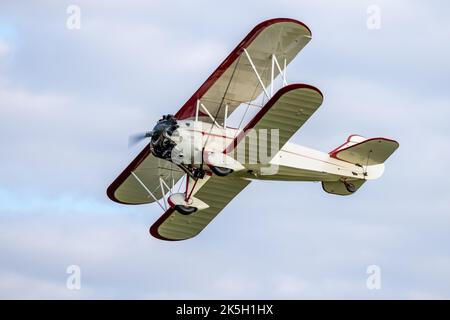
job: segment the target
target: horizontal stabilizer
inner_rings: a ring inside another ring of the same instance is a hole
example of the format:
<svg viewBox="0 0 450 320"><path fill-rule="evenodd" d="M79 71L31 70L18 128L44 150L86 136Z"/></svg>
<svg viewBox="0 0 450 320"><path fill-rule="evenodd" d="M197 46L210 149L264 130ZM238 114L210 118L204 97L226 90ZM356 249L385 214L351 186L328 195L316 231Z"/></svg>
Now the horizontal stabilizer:
<svg viewBox="0 0 450 320"><path fill-rule="evenodd" d="M330 151L330 156L334 158L362 166L368 166L381 164L385 162L399 146L398 142L394 140L383 138L377 138L365 139L359 136L354 135L349 137L346 143L331 152Z"/></svg>

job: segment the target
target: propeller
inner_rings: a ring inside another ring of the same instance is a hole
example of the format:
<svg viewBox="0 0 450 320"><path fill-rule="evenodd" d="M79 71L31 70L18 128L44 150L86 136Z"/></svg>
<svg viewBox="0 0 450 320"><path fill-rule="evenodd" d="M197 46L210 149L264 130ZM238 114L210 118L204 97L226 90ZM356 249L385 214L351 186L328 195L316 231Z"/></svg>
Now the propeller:
<svg viewBox="0 0 450 320"><path fill-rule="evenodd" d="M131 147L143 140L147 138L148 138L152 137L153 131L146 131L148 132L134 134L129 136L129 139L128 146Z"/></svg>

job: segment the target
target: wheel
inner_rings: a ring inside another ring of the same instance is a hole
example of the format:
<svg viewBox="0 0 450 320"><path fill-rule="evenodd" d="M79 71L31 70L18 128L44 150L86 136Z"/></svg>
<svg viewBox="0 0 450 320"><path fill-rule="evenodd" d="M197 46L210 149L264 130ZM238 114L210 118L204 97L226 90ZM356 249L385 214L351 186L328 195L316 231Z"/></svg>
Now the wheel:
<svg viewBox="0 0 450 320"><path fill-rule="evenodd" d="M357 190L354 184L353 184L349 182L344 182L344 184L348 192L353 193Z"/></svg>
<svg viewBox="0 0 450 320"><path fill-rule="evenodd" d="M228 168L219 167L213 166L211 166L211 169L215 175L223 177L226 176L233 172L233 170Z"/></svg>
<svg viewBox="0 0 450 320"><path fill-rule="evenodd" d="M195 207L186 206L182 205L177 205L174 207L176 211L183 215L189 215L197 211L197 208Z"/></svg>

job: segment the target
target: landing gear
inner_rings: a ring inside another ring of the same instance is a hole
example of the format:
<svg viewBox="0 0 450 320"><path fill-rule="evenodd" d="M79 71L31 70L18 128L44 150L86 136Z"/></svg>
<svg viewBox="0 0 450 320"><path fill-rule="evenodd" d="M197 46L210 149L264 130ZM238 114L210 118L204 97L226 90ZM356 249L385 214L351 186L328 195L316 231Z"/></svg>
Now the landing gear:
<svg viewBox="0 0 450 320"><path fill-rule="evenodd" d="M345 181L343 182L345 186L347 191L351 193L354 193L357 189L353 183L347 182Z"/></svg>
<svg viewBox="0 0 450 320"><path fill-rule="evenodd" d="M182 205L177 205L173 208L181 214L184 215L192 215L190 214L195 213L198 209L195 207L186 206Z"/></svg>
<svg viewBox="0 0 450 320"><path fill-rule="evenodd" d="M192 173L193 177L199 179L203 179L206 173L203 169L195 168L192 171Z"/></svg>
<svg viewBox="0 0 450 320"><path fill-rule="evenodd" d="M218 176L224 177L232 173L233 171L232 169L220 167L214 166L209 167L211 168L212 172Z"/></svg>

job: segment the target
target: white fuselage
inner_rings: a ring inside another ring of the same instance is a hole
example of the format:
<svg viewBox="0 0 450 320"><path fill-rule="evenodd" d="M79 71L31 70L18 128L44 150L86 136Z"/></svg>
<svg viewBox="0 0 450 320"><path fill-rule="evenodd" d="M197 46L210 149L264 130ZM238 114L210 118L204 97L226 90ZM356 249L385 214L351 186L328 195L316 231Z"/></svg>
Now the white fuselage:
<svg viewBox="0 0 450 320"><path fill-rule="evenodd" d="M289 181L336 181L342 178L363 179L375 179L382 175L384 168L383 164L365 167L365 168L351 163L333 158L327 153L305 147L288 142L273 156L268 164L264 165L257 163L240 163L246 168L233 174L252 179ZM173 157L186 164L198 165L202 163L202 153L203 147L205 152L223 154L225 150L243 130L228 127L224 128L217 125L200 121L184 120L178 122L179 127L177 131L180 138L173 152Z"/></svg>

